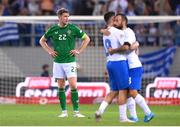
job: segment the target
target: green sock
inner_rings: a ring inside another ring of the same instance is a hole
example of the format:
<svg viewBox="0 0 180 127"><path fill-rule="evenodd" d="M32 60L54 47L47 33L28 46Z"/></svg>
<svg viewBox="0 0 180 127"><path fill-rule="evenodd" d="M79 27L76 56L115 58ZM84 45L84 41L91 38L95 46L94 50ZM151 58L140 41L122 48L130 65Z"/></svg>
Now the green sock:
<svg viewBox="0 0 180 127"><path fill-rule="evenodd" d="M64 88L59 88L59 98L60 104L62 111L66 110L66 97Z"/></svg>
<svg viewBox="0 0 180 127"><path fill-rule="evenodd" d="M78 93L77 89L73 89L72 91L71 89L71 98L73 106L73 110L76 111L80 110L79 109L79 104Z"/></svg>

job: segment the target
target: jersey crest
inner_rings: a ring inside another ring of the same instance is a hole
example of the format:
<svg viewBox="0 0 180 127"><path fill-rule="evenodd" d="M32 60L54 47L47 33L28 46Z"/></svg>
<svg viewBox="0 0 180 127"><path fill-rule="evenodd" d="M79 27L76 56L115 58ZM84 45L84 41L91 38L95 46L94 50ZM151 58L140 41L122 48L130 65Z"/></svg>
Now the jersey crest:
<svg viewBox="0 0 180 127"><path fill-rule="evenodd" d="M69 36L71 34L71 30L69 30L67 32Z"/></svg>

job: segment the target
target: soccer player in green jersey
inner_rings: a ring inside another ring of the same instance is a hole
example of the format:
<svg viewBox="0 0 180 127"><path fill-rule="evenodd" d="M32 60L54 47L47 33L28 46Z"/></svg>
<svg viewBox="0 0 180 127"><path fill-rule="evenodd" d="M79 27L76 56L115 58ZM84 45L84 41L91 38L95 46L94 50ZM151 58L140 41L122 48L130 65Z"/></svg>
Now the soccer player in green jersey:
<svg viewBox="0 0 180 127"><path fill-rule="evenodd" d="M90 40L90 39L87 34L82 31L81 29L74 25L69 23L68 21L69 15L69 11L64 8L62 8L57 11L57 15L59 20L59 23L49 28L43 36L42 36L40 40L40 44L46 52L52 56L54 61L53 64L53 77L57 79L59 90L58 97L59 95L60 104L62 111L62 113L57 117L68 117L68 115L66 105L65 84L65 78L67 77L71 90L71 98L73 106L74 113L74 117L85 117L84 115L80 114L79 109L79 104L78 93L76 83L77 85L77 69L76 60L75 56L81 54L83 51L87 46ZM83 40L82 43L81 47L79 49L75 49L75 44L76 38L80 38ZM51 39L53 44L53 49L47 45L47 39Z"/></svg>

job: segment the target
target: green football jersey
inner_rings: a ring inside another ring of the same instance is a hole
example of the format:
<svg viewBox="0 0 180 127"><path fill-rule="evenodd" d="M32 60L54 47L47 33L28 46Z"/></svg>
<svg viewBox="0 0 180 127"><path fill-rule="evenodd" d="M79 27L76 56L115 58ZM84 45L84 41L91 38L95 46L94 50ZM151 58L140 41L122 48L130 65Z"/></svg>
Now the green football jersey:
<svg viewBox="0 0 180 127"><path fill-rule="evenodd" d="M54 50L58 52L58 56L54 58L54 62L61 63L67 63L74 62L76 61L75 56L71 56L70 53L71 50L75 49L75 44L76 38L84 38L86 34L80 29L76 26L72 24L68 24L64 27L61 27L57 24L58 25L54 25L48 29L44 36L47 39L51 39L53 44Z"/></svg>

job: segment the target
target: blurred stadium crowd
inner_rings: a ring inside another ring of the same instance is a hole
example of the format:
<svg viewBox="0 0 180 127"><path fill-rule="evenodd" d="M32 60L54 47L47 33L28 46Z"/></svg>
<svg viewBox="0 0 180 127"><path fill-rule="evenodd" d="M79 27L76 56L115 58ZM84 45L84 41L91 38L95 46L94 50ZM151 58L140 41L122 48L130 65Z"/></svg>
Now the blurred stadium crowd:
<svg viewBox="0 0 180 127"><path fill-rule="evenodd" d="M3 16L19 15L23 16L27 16L34 15L32 16L43 15L55 15L56 9L63 7L69 10L71 15L102 15L108 11L112 11L124 13L129 16L144 15L180 15L180 0L1 0L0 7L0 15ZM142 24L132 25L137 37L137 39L142 45L146 45L155 46L159 45L159 37L163 35L163 46L168 46L176 44L176 45L180 45L180 21L176 21L178 22L164 23L160 27L164 29L160 31L159 24L153 24L155 23L147 24ZM19 41L23 41L27 43L21 45L24 46L32 46L32 41L30 41L32 37L27 36L32 33L32 28L31 24L17 24L17 32L19 35L15 37L20 39L16 42L13 39L13 43L9 40L4 39L0 40L0 45L4 45L6 46L11 45L20 46ZM38 46L38 42L39 38L44 32L47 26L40 24L36 24L34 28L35 30L35 34L39 34L40 36L36 37L33 45ZM4 30L3 25L8 25L0 22L0 37L5 37L1 33Z"/></svg>
<svg viewBox="0 0 180 127"><path fill-rule="evenodd" d="M102 15L107 11L111 11L122 12L130 16L141 15L176 15L180 14L180 4L179 0L163 0L165 7L164 5L163 10L161 13L160 8L160 6L161 0L1 0L1 5L0 9L1 15L7 15L5 16L12 15L54 15L58 7L59 8L64 7L68 9L72 15Z"/></svg>

